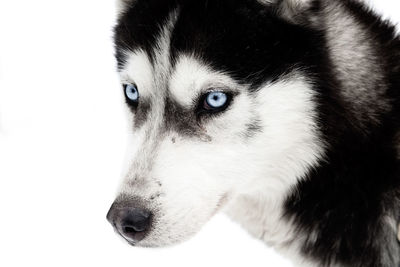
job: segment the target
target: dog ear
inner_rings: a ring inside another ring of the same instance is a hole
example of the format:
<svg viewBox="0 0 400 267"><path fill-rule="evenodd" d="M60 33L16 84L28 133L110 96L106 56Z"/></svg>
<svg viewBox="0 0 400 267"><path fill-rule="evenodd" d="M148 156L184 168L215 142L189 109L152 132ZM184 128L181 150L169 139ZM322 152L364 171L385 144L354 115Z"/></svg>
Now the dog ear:
<svg viewBox="0 0 400 267"><path fill-rule="evenodd" d="M314 5L315 7L315 0L256 0L262 4L276 8L279 15L285 19L293 23L308 23L313 22L314 19L311 10Z"/></svg>
<svg viewBox="0 0 400 267"><path fill-rule="evenodd" d="M122 14L130 7L134 4L135 0L117 0L116 3L117 7L116 8L118 16L120 16Z"/></svg>

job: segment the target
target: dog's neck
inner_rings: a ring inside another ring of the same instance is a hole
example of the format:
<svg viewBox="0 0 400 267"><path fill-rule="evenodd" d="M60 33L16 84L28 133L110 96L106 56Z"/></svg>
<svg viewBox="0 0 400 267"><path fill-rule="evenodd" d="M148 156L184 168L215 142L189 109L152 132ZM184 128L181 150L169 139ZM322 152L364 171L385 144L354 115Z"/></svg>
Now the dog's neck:
<svg viewBox="0 0 400 267"><path fill-rule="evenodd" d="M297 266L321 266L321 262L303 253L304 245L308 242L318 242L319 234L316 230L308 232L303 231L299 231L295 221L288 219L285 215L284 204L285 206L285 199L272 198L265 195L263 198L260 194L256 197L248 195L240 195L230 201L224 212L232 219L238 223L254 237L261 240L284 256L291 260ZM386 251L382 257L396 257L392 248L394 242L400 243L400 222L396 223L391 219L392 223L388 222L387 227L393 230L386 232L389 236L371 237L374 238L382 238L386 240L387 244L381 243ZM327 266L347 266L333 260ZM400 246L395 250L400 252ZM389 227L390 223L394 226Z"/></svg>
<svg viewBox="0 0 400 267"><path fill-rule="evenodd" d="M276 197L258 192L255 197L252 195L239 195L230 201L225 209L225 213L233 220L239 224L254 237L261 240L278 251L278 252L294 262L299 266L319 266L307 258L302 256L300 252L301 243L299 242L305 237L299 237L296 232L295 227L288 221L283 219L284 211L284 198L280 197Z"/></svg>

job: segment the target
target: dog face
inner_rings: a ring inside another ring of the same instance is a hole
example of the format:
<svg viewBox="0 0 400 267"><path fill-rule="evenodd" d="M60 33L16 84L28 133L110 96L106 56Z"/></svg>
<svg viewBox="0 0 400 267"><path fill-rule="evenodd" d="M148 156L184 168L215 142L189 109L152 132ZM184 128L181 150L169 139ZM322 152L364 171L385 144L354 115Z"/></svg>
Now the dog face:
<svg viewBox="0 0 400 267"><path fill-rule="evenodd" d="M188 1L145 0L134 2L121 14L115 36L120 75L127 108L131 143L128 150L126 174L120 192L107 217L118 232L131 244L143 246L162 246L177 243L190 237L219 210L238 195L255 194L269 194L272 199L279 198L306 173L309 168L315 165L322 152L322 146L317 128L316 95L311 81L303 67L312 60L308 56L307 32L277 17L274 10L257 1ZM300 35L303 41L297 42Z"/></svg>

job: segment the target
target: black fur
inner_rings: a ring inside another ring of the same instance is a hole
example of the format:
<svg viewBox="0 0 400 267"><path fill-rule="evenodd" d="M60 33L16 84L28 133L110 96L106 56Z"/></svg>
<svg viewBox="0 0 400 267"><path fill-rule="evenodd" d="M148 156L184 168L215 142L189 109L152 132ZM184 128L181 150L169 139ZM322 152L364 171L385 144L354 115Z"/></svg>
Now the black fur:
<svg viewBox="0 0 400 267"><path fill-rule="evenodd" d="M171 52L172 62L179 53L194 54L215 68L229 73L236 79L251 86L249 90L256 90L264 81L273 81L295 70L300 70L313 80L318 96L319 126L327 147L326 157L294 188L285 203L286 217L294 221L300 239L306 236L301 252L323 266L337 263L343 266L395 266L400 264L400 247L394 232L385 221L385 215L400 220L400 170L399 166L400 98L400 41L394 34L393 27L380 19L358 2L339 0L356 19L365 25L371 35L381 60L381 66L386 86L386 97L390 99L391 109L379 115L379 123L369 123L362 128L339 93L340 84L332 70L332 58L330 58L324 31L306 20L296 23L281 16L279 6L265 6L254 0L137 0L120 18L115 31L116 55L120 68L125 63L123 50L140 48L147 52L151 59L155 40L172 10L179 8L179 16L172 34ZM322 0L313 1L306 14L319 14ZM183 122L177 126L188 128ZM250 125L249 128L258 130L257 126ZM169 112L178 112L170 107Z"/></svg>

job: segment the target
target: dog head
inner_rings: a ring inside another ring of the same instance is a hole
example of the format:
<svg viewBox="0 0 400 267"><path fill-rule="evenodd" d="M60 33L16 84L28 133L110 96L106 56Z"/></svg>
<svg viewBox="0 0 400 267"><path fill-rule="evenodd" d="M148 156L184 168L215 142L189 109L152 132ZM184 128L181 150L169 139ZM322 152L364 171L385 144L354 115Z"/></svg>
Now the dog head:
<svg viewBox="0 0 400 267"><path fill-rule="evenodd" d="M313 59L310 52L315 45L308 30L291 23L280 15L281 4L260 2L256 0L235 1L229 0L138 0L134 1L123 1L115 34L118 68L125 97L131 136L125 177L119 194L108 214L108 218L115 228L129 243L142 246L160 246L172 244L185 240L195 233L217 212L236 196L244 194L280 196L314 165L322 152L317 129L316 94L309 74Z"/></svg>

